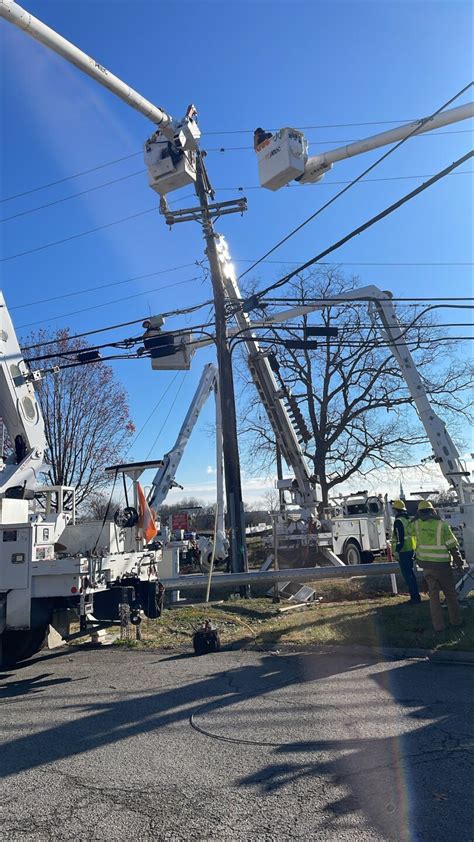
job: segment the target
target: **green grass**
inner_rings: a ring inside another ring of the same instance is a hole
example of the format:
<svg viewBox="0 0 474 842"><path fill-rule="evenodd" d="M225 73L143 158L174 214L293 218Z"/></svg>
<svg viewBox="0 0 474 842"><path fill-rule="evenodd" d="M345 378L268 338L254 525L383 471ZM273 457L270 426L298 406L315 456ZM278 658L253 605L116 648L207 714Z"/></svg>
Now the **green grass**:
<svg viewBox="0 0 474 842"><path fill-rule="evenodd" d="M458 629L448 628L443 634L436 634L432 628L428 600L424 598L421 606L406 605L406 596L396 597L356 598L348 601L346 591L346 600L311 604L294 612L279 614L278 607L267 598L228 601L223 604L198 605L166 609L158 621L145 621L142 625L142 641L139 646L151 646L168 650L190 648L193 631L204 619L209 619L219 627L222 644L243 645L252 639L264 647L281 645L312 646L319 644L361 645L463 651L474 651L474 599L470 600L467 608L462 611L463 627Z"/></svg>

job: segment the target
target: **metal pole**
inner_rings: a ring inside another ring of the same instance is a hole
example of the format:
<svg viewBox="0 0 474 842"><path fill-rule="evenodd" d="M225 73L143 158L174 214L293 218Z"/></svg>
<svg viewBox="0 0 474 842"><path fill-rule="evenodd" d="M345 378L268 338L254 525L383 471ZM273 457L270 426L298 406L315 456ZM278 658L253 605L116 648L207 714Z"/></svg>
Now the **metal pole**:
<svg viewBox="0 0 474 842"><path fill-rule="evenodd" d="M225 534L224 490L223 461L222 430L222 421L220 397L219 380L217 375L214 389L215 391L216 417L216 496L218 511L217 530Z"/></svg>
<svg viewBox="0 0 474 842"><path fill-rule="evenodd" d="M233 573L241 573L248 570L247 550L246 546L238 444L234 386L230 349L227 341L224 278L217 251L215 235L209 210L208 187L207 177L200 153L197 157L197 178L195 188L200 204L203 233L206 244L206 252L210 267L214 298L216 343L219 377L219 388L221 415L223 421L222 432L227 509L231 534L231 556Z"/></svg>
<svg viewBox="0 0 474 842"><path fill-rule="evenodd" d="M234 574L215 574L212 581L213 587L225 587L229 589L246 584L259 584L266 583L273 584L279 581L287 581L310 582L325 579L364 577L383 575L391 575L399 570L399 565L395 563L372 563L374 564L344 565L340 567L326 567L270 570L264 571L256 571ZM163 584L168 588L195 589L207 588L208 575L186 575L176 579L162 579Z"/></svg>

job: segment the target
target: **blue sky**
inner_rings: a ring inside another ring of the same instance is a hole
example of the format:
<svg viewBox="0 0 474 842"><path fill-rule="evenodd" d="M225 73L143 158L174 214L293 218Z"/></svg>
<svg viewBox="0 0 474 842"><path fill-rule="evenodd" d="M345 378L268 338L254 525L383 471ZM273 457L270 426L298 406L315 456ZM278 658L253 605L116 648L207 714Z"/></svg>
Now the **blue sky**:
<svg viewBox="0 0 474 842"><path fill-rule="evenodd" d="M197 105L209 171L219 199L232 198L242 186L250 206L244 217L229 216L219 222L240 271L338 190L337 181L350 180L381 153L376 152L338 164L320 185L288 188L276 193L260 190L251 134L254 126L329 126L306 130L313 153L389 128L391 121L403 122L431 113L472 78L472 4L465 2L250 2L146 2L29 0L25 8L90 54L149 99L178 118L192 101ZM14 255L149 210L141 217L2 263L2 287L20 336L37 327L67 327L79 332L193 304L209 298L209 284L191 280L197 273L193 263L204 256L199 227L188 223L169 231L156 211L157 198L147 185L140 150L153 126L97 84L15 28L1 20L2 84L1 99L1 195L8 197L130 155L129 159L2 204L2 219L125 176L124 180L2 224L4 256ZM472 266L362 266L366 263L472 263L472 174L452 175L340 250L338 257L348 274L358 273L362 285L373 283L402 295L472 295ZM412 178L361 183L272 256L283 264L262 264L255 275L260 284L271 282L290 261L303 261L466 152L472 146L471 123L460 123L439 133L412 139L370 175L381 179ZM176 374L154 374L146 360L113 364L116 372L129 391L133 420L139 430L155 404L159 407L132 449L134 459L145 458L181 384L181 391L152 456L157 458L171 446L205 362L213 358L211 350L200 351L186 377L180 373L160 404L160 397ZM209 401L182 464L178 479L188 492L211 497L215 446L207 431L214 412ZM260 497L264 481L244 477L245 498ZM186 189L168 197L188 204ZM104 284L117 284L106 289L80 292ZM190 323L182 319L168 322L169 327ZM340 125L378 121L374 126Z"/></svg>

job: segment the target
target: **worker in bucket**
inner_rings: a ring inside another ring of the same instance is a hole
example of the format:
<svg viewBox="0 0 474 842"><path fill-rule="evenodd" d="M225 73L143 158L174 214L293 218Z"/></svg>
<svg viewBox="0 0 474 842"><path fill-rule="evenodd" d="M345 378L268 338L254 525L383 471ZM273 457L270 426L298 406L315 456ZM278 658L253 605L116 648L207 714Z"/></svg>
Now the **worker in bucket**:
<svg viewBox="0 0 474 842"><path fill-rule="evenodd" d="M397 554L401 572L409 592L410 596L409 604L419 604L421 600L414 568L415 568L415 540L414 536L409 534L409 526L410 522L404 501L398 499L393 500L391 504L395 514L391 544L393 555Z"/></svg>
<svg viewBox="0 0 474 842"><path fill-rule="evenodd" d="M445 628L445 622L439 596L441 590L444 593L451 625L457 627L462 624L451 561L451 557L455 565L459 570L463 570L463 561L456 538L448 524L442 520L430 502L423 500L419 503L416 519L409 525L409 532L415 538L417 563L423 570L429 593L431 616L435 632L442 632Z"/></svg>

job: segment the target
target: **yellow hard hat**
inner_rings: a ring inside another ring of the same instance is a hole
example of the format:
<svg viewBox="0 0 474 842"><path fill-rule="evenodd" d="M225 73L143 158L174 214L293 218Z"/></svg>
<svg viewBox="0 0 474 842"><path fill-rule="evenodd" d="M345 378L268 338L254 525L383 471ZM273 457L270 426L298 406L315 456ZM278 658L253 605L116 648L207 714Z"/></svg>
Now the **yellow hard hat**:
<svg viewBox="0 0 474 842"><path fill-rule="evenodd" d="M402 500L396 499L391 502L391 505L393 509L399 510L401 511L406 509L406 505L405 504Z"/></svg>
<svg viewBox="0 0 474 842"><path fill-rule="evenodd" d="M434 512L434 507L431 502L430 502L426 500L421 500L418 505L418 511L429 510L433 510Z"/></svg>

